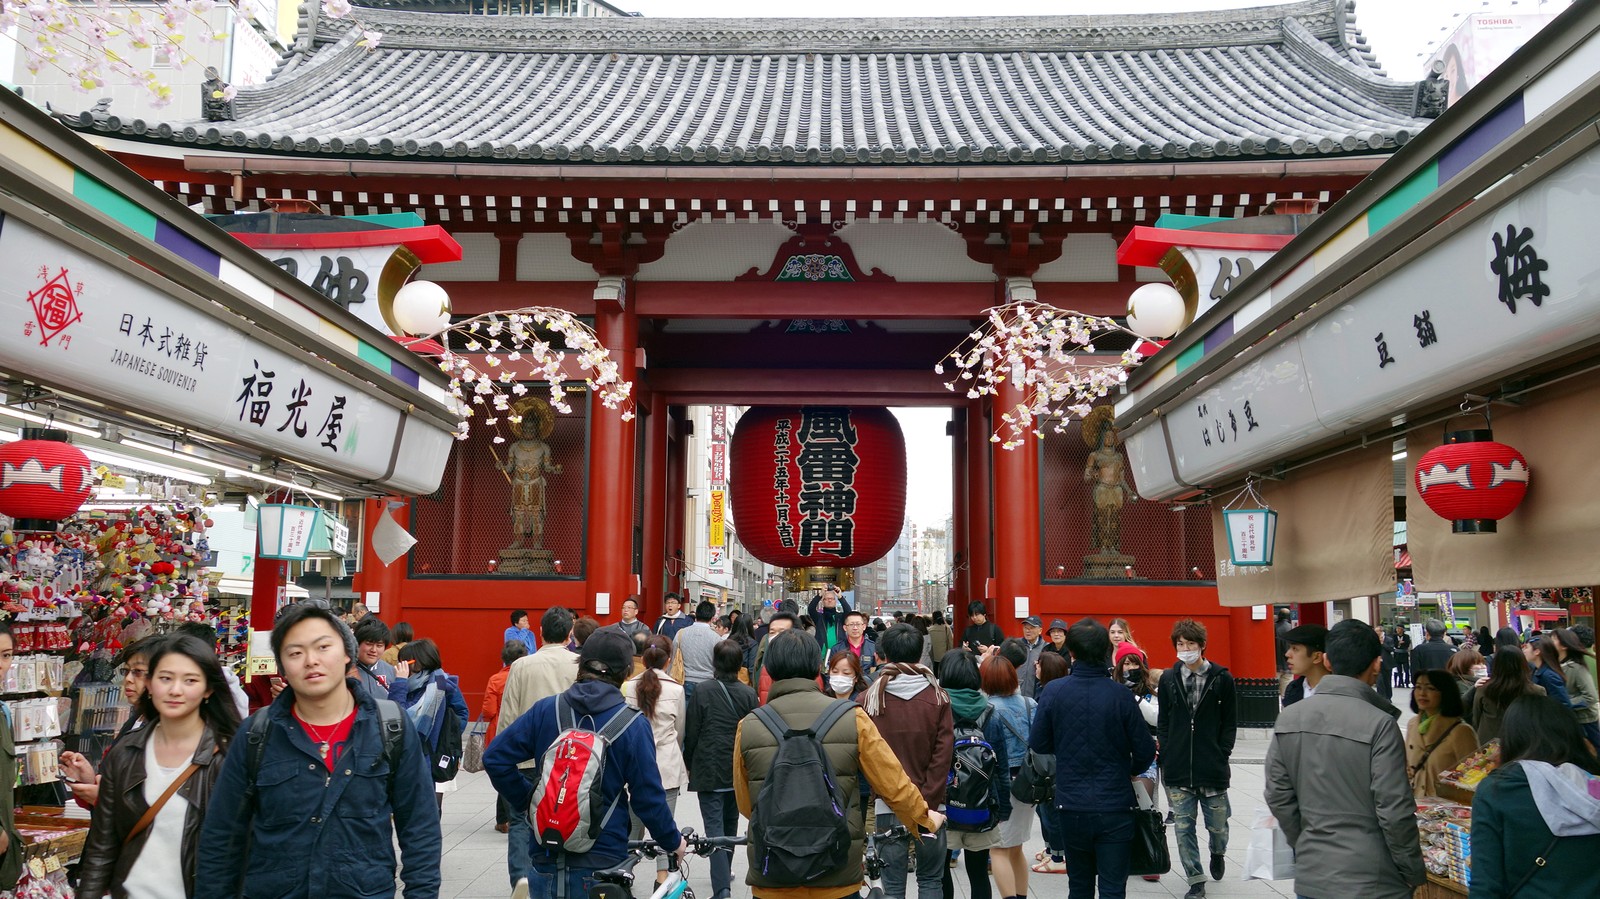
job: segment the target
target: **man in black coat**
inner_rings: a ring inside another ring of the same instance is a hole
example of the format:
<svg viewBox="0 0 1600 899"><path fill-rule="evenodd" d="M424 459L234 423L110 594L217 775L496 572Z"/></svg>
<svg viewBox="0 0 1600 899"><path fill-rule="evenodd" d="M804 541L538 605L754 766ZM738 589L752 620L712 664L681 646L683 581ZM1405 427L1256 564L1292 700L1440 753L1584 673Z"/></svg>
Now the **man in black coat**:
<svg viewBox="0 0 1600 899"><path fill-rule="evenodd" d="M1209 840L1211 878L1220 881L1224 875L1230 805L1227 791L1231 780L1230 758L1234 747L1237 729L1234 679L1226 669L1204 658L1207 635L1205 627L1191 618L1177 621L1170 635L1180 663L1164 671L1158 685L1158 738L1162 773L1174 819L1180 858L1189 887L1184 899L1202 899L1205 895L1205 875L1200 864L1197 827L1199 814L1203 813Z"/></svg>
<svg viewBox="0 0 1600 899"><path fill-rule="evenodd" d="M1411 675L1413 680L1424 671L1444 668L1457 649L1451 642L1445 639L1445 625L1437 619L1428 619L1424 625L1428 640L1411 650Z"/></svg>

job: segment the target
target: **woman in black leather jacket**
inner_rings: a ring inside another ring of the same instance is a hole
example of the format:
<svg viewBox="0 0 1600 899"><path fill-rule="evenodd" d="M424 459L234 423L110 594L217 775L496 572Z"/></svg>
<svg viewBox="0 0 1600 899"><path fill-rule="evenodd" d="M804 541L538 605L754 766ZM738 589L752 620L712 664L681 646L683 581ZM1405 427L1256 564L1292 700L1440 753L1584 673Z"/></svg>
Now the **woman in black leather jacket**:
<svg viewBox="0 0 1600 899"><path fill-rule="evenodd" d="M150 660L148 688L135 711L148 722L112 745L102 763L99 801L95 806L83 858L77 895L83 899L174 899L194 896L195 860L201 826L226 747L239 727L238 713L213 648L194 636L178 635L161 643Z"/></svg>

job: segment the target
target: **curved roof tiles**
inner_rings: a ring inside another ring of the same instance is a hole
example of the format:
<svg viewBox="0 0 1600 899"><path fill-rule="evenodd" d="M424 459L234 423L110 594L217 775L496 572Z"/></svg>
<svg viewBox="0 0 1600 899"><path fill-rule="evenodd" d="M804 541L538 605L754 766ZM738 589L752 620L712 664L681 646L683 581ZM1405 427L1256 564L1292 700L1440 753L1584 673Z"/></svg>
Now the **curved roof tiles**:
<svg viewBox="0 0 1600 899"><path fill-rule="evenodd" d="M484 17L362 9L361 24L385 34L374 52L358 47L359 29L347 21L320 20L310 2L299 40L264 86L239 89L233 121L157 123L88 112L65 120L83 129L196 147L299 155L617 163L783 163L816 164L1019 163L1345 154L1389 150L1405 142L1442 109L1434 82L1397 82L1384 76L1356 29L1348 0L1312 0L1282 6L1173 15L915 19L691 19Z"/></svg>

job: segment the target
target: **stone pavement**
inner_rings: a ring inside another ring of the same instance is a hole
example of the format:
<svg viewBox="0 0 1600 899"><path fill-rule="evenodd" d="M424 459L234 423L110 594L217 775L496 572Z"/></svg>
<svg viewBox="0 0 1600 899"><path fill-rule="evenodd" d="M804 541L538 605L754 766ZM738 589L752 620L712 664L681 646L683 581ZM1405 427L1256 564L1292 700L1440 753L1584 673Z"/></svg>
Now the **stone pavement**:
<svg viewBox="0 0 1600 899"><path fill-rule="evenodd" d="M506 837L494 830L494 793L485 775L463 773L458 779L459 791L446 796L443 815L444 846L442 899L507 899L509 890L505 864ZM1228 873L1221 882L1208 881L1207 899L1230 899L1294 897L1292 881L1241 881L1245 851L1257 807L1264 807L1264 758L1271 732L1264 729L1241 729L1233 758ZM1166 828L1175 871L1152 883L1136 877L1128 881L1129 896L1182 897L1187 888L1179 863L1173 827ZM1030 899L1066 899L1067 879L1062 875L1029 875ZM677 819L680 826L691 826L703 834L697 798L686 792L677 803ZM700 897L711 896L707 861L695 857L690 864L690 882ZM743 884L745 857L742 851L735 856L733 899L750 899L749 888ZM1404 710L1401 723L1410 717L1408 690L1395 690L1394 702ZM959 899L970 897L964 872L958 867L954 880ZM1037 825L1026 852L1029 859L1044 846ZM1207 857L1207 838L1202 828L1200 843L1202 858ZM640 866L641 881L648 876L645 866ZM911 893L915 896L914 878Z"/></svg>

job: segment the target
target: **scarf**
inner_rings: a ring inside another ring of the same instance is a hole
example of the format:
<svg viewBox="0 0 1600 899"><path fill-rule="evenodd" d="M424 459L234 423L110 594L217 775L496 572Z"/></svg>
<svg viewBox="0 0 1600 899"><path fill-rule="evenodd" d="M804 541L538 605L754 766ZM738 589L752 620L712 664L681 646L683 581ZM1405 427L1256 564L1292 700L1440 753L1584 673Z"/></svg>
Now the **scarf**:
<svg viewBox="0 0 1600 899"><path fill-rule="evenodd" d="M1418 730L1419 736L1425 736L1428 732L1431 724L1438 716L1435 714L1422 713L1419 718L1419 723Z"/></svg>
<svg viewBox="0 0 1600 899"><path fill-rule="evenodd" d="M887 663L879 667L877 676L864 693L862 701L863 708L869 716L875 717L883 713L885 696L890 682L899 675L924 678L934 693L936 705L942 705L950 698L939 685L936 678L928 668L919 664L911 663Z"/></svg>
<svg viewBox="0 0 1600 899"><path fill-rule="evenodd" d="M413 681L417 678L426 678L426 685L420 698L409 707L407 711L419 735L430 749L437 746L439 734L443 721L442 712L445 700L445 676L441 671L413 674Z"/></svg>
<svg viewBox="0 0 1600 899"><path fill-rule="evenodd" d="M976 722L989 705L987 698L978 690L972 689L952 689L947 691L952 705L952 713L957 722L963 721Z"/></svg>

